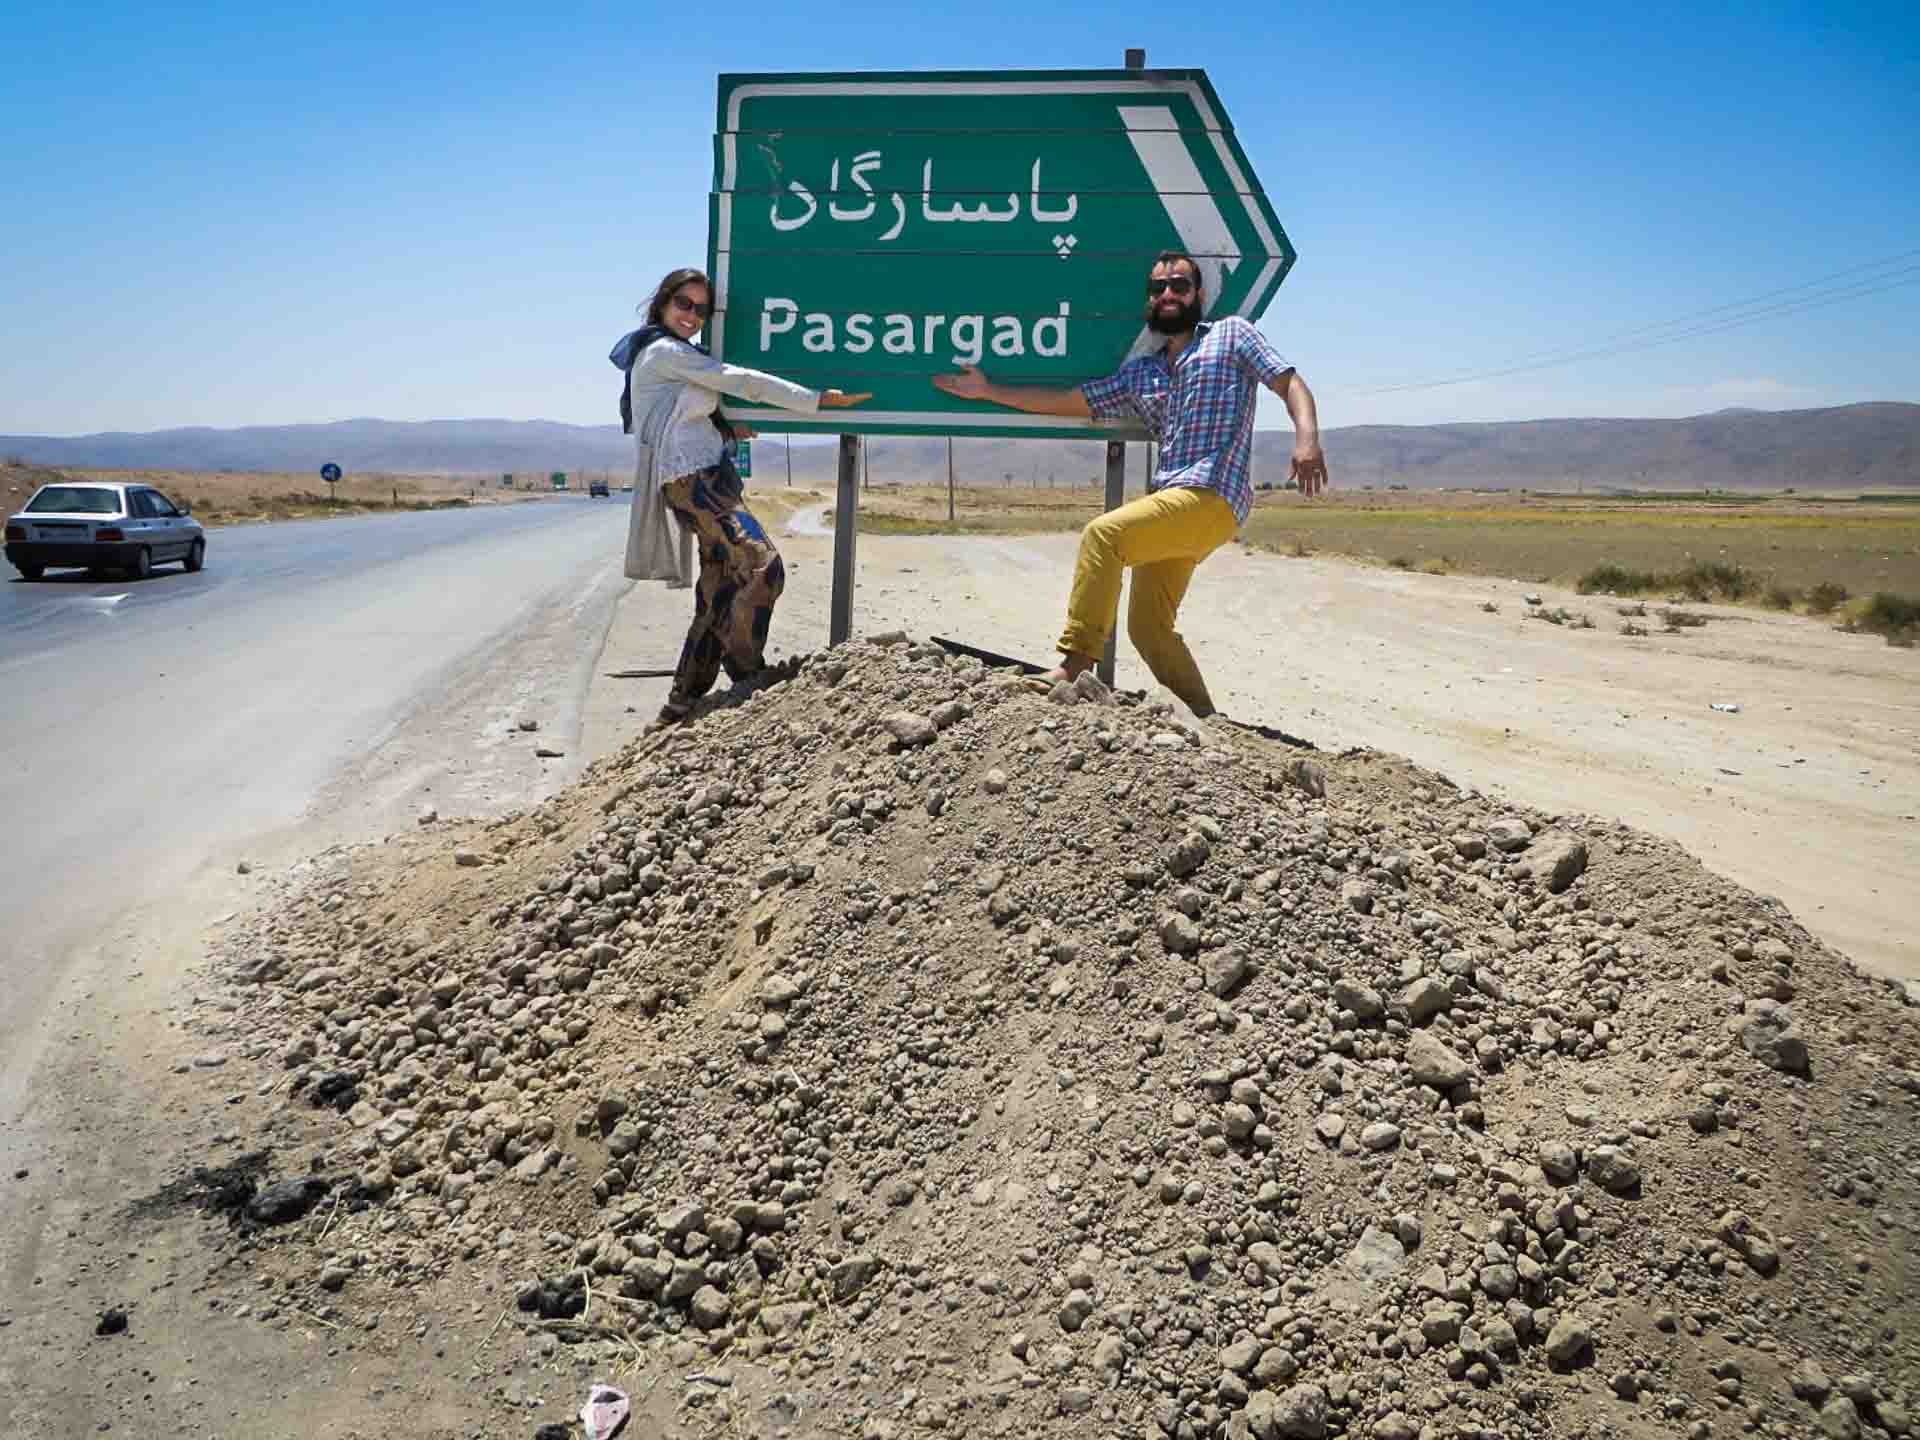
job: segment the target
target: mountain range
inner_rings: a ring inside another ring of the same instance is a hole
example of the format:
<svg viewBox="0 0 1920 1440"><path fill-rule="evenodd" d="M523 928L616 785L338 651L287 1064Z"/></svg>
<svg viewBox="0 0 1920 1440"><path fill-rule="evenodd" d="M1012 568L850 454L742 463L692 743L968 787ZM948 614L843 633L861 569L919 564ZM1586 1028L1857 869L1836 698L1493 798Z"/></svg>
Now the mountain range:
<svg viewBox="0 0 1920 1440"><path fill-rule="evenodd" d="M1336 427L1323 432L1324 449L1338 487L1605 489L1886 489L1920 487L1920 405L1893 401L1794 411L1727 410L1681 419L1550 419L1518 422ZM71 437L0 435L0 455L37 464L84 468L315 473L327 461L355 474L624 473L632 466L632 442L615 427L490 419L407 422L361 419L322 424L105 433ZM1102 469L1103 446L1097 441L955 440L955 470L962 483L1091 483ZM905 437L874 439L868 459L872 479L881 483L934 484L946 479L946 441ZM837 453L830 439L796 437L790 457L796 483L831 484ZM1284 482L1292 443L1291 431L1261 431L1256 436L1255 481ZM756 448L762 483L786 473L785 441L769 435ZM1145 460L1136 445L1128 468L1136 480Z"/></svg>

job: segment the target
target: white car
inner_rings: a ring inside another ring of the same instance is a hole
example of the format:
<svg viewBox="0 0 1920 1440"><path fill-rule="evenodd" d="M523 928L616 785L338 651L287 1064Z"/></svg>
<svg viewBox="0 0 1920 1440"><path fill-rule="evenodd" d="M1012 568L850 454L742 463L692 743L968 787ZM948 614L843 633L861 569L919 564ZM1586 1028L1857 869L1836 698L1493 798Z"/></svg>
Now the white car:
<svg viewBox="0 0 1920 1440"><path fill-rule="evenodd" d="M5 557L27 581L40 580L47 569L60 567L117 568L134 578L147 579L156 564L179 561L189 573L202 570L206 549L205 532L186 506L179 506L154 487L137 483L62 481L42 486L5 525Z"/></svg>

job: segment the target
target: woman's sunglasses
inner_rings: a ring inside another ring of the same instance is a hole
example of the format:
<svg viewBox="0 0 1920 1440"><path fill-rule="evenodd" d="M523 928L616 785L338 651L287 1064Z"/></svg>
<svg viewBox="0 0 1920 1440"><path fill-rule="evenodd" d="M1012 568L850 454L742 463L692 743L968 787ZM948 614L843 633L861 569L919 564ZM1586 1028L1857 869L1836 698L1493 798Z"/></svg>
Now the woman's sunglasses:
<svg viewBox="0 0 1920 1440"><path fill-rule="evenodd" d="M1183 297L1191 293L1194 287L1194 283L1191 277L1181 275L1163 279L1152 279L1148 281L1147 288L1150 298L1157 298L1170 289L1175 296Z"/></svg>
<svg viewBox="0 0 1920 1440"><path fill-rule="evenodd" d="M712 305L694 302L684 293L677 293L672 296L671 302L676 309L692 313L704 320L712 315Z"/></svg>

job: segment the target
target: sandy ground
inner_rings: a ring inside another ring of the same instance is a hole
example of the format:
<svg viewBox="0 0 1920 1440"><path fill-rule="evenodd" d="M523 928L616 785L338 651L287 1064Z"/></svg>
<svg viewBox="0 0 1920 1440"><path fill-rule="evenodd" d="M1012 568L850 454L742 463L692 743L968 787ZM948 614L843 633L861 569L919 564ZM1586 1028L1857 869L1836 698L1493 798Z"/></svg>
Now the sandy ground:
<svg viewBox="0 0 1920 1440"><path fill-rule="evenodd" d="M1920 869L1920 654L1803 618L1729 607L1687 606L1712 620L1701 629L1625 637L1614 602L1514 581L1420 574L1258 553L1234 544L1201 567L1182 613L1182 627L1228 716L1278 726L1331 750L1360 746L1403 754L1463 785L1552 811L1616 819L1676 839L1722 875L1785 901L1805 924L1844 953L1883 973L1920 977L1920 943L1910 916ZM860 537L855 633L898 628L956 638L998 652L1050 663L1076 542L1066 535L997 539ZM775 522L790 576L771 647L775 656L825 643L832 537L821 525L824 503L804 504ZM600 671L671 666L691 607L687 592L637 585L620 606ZM599 679L588 700L584 739L589 755L609 750L655 713L666 681ZM1526 618L1526 594L1593 619L1594 630L1559 627ZM1118 680L1144 688L1153 681L1122 640Z"/></svg>

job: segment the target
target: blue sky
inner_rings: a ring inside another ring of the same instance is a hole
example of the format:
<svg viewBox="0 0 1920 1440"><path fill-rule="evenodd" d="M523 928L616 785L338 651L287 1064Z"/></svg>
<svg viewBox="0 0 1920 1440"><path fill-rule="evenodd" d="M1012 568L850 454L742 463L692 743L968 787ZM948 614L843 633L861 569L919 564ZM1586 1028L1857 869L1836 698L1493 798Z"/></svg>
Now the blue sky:
<svg viewBox="0 0 1920 1440"><path fill-rule="evenodd" d="M380 417L610 420L614 376L603 355L661 271L704 258L715 74L724 71L1114 67L1134 44L1158 67L1206 67L1301 257L1263 326L1315 386L1325 425L1596 415L1679 415L1738 405L1785 409L1869 399L1920 400L1920 283L1638 352L1437 388L1385 387L1484 373L1920 249L1920 30L1908 5L1683 5L1679 7L1408 6L1318 7L976 2L927 12L860 2L834 5L446 7L82 5L15 0L0 16L8 216L0 234L0 432L55 434Z"/></svg>

